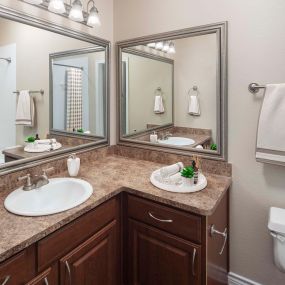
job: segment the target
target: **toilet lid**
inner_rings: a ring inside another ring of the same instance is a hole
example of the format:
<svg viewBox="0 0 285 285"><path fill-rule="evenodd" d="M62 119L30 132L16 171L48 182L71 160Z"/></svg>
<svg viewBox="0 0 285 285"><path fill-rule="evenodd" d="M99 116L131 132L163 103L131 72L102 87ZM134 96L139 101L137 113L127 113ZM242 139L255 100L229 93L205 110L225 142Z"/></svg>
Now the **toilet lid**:
<svg viewBox="0 0 285 285"><path fill-rule="evenodd" d="M285 209L273 207L270 208L268 227L269 229L270 230L278 233L285 234Z"/></svg>

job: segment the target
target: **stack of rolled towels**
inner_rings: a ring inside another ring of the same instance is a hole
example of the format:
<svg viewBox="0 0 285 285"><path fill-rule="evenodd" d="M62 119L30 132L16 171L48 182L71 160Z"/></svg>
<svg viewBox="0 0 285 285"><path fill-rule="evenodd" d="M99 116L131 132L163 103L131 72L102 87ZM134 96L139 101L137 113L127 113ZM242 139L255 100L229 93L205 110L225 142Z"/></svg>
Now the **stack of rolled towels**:
<svg viewBox="0 0 285 285"><path fill-rule="evenodd" d="M166 182L170 184L174 184L178 183L181 179L181 175L180 172L184 167L183 163L181 162L179 162L165 167L162 167L160 170L160 175L162 179L162 182Z"/></svg>

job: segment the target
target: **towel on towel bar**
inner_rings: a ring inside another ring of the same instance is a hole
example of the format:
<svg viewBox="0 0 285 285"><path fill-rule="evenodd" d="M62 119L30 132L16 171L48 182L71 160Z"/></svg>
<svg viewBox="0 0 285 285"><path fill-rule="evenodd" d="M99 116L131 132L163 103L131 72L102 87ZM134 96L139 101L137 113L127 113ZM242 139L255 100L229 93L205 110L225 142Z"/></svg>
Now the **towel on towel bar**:
<svg viewBox="0 0 285 285"><path fill-rule="evenodd" d="M264 98L260 114L257 135L256 158L257 161L262 162L274 164L285 165L285 125L284 127L285 119L285 84L268 84L266 86Z"/></svg>
<svg viewBox="0 0 285 285"><path fill-rule="evenodd" d="M30 95L28 90L21 90L19 94L18 99L16 113L16 125L20 125L32 127L34 126L34 110L35 108L33 99Z"/></svg>
<svg viewBox="0 0 285 285"><path fill-rule="evenodd" d="M154 109L154 113L159 114L160 114L164 113L164 110L163 99L161 95L157 95L156 97L155 95Z"/></svg>

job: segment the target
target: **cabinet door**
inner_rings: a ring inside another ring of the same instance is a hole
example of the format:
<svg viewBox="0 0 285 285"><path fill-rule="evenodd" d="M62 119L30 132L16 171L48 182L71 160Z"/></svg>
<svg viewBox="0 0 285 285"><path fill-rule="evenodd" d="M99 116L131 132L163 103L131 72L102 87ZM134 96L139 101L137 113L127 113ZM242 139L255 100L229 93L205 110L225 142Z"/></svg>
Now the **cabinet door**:
<svg viewBox="0 0 285 285"><path fill-rule="evenodd" d="M3 263L0 264L0 284L11 285L18 285L25 284L29 280L35 276L35 255L34 246L32 246L19 253L9 259Z"/></svg>
<svg viewBox="0 0 285 285"><path fill-rule="evenodd" d="M201 264L201 257L200 246L191 243L175 236L142 223L129 219L128 226L129 233L128 242L128 285L193 285L200 284L201 280L200 272Z"/></svg>
<svg viewBox="0 0 285 285"><path fill-rule="evenodd" d="M58 285L58 268L57 263L51 267L47 269L25 284L27 285Z"/></svg>
<svg viewBox="0 0 285 285"><path fill-rule="evenodd" d="M60 260L60 285L113 285L118 284L117 267L117 237L116 239L117 226L116 219L86 241L72 251L61 259Z"/></svg>

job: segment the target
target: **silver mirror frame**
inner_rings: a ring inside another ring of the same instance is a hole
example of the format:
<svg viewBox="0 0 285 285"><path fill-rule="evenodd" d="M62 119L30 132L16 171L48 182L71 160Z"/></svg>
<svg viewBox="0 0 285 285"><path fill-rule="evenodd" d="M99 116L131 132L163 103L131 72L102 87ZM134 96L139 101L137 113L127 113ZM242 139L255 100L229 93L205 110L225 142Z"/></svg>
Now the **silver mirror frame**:
<svg viewBox="0 0 285 285"><path fill-rule="evenodd" d="M73 147L63 150L59 150L53 153L47 153L39 155L34 158L28 158L6 163L0 166L0 176L13 172L25 169L26 168L67 156L73 152L80 152L110 145L110 122L109 118L110 110L110 58L111 43L109 41L72 29L54 24L51 22L23 13L11 8L6 7L0 3L0 17L17 22L52 32L79 40L87 42L94 45L99 45L105 49L106 53L106 112L106 135L105 139L98 142L93 142Z"/></svg>
<svg viewBox="0 0 285 285"><path fill-rule="evenodd" d="M142 37L121 41L116 43L116 50L117 64L116 68L117 76L117 144L120 145L129 146L178 154L191 156L196 155L204 158L225 161L227 160L227 139L228 110L227 95L228 91L227 66L228 51L227 46L228 41L227 34L228 26L227 22L221 22L212 24L195 27ZM207 34L216 34L218 47L217 68L217 133L218 134L217 141L218 148L217 152L196 149L186 150L173 146L162 146L148 142L138 141L134 141L130 139L124 138L121 132L121 90L122 86L121 82L122 78L122 55L123 49L130 48L139 45L144 45L151 42L165 41L201 35L205 35Z"/></svg>

